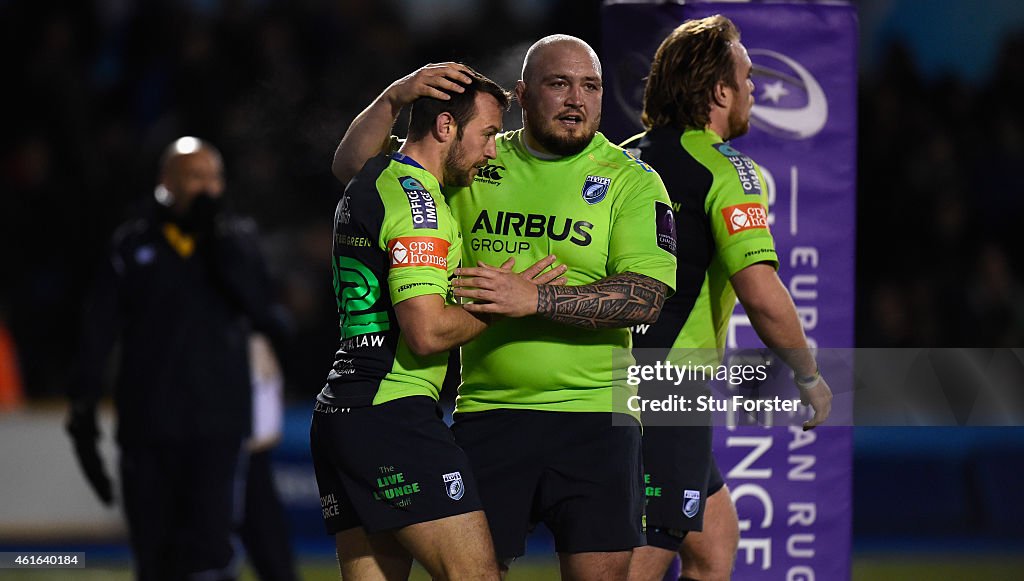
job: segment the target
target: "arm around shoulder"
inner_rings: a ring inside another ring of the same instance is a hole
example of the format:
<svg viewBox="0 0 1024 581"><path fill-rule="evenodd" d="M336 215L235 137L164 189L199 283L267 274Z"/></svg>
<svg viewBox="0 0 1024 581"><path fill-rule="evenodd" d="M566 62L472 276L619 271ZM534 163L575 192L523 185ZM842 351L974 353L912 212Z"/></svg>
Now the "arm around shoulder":
<svg viewBox="0 0 1024 581"><path fill-rule="evenodd" d="M469 83L472 79L465 74L466 67L457 63L428 64L408 75L397 80L386 89L365 109L354 119L336 149L332 163L332 172L339 181L347 184L359 171L368 159L384 151L390 141L390 131L402 108L423 96L441 99L449 99L447 91L463 92L463 87L458 83Z"/></svg>

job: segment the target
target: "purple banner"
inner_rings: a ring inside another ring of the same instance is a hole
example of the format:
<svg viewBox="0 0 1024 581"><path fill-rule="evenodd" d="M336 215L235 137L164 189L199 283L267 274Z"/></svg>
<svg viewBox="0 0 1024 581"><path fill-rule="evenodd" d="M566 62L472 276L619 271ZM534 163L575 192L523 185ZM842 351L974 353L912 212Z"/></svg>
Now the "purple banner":
<svg viewBox="0 0 1024 581"><path fill-rule="evenodd" d="M754 65L755 100L750 133L731 144L760 164L768 183L769 221L780 259L780 276L791 293L811 345L823 347L852 347L854 340L857 28L855 9L847 4L694 2L681 4L606 3L603 10L605 96L602 129L616 143L642 131L640 116L643 83L656 48L670 31L686 20L721 13L736 22ZM715 456L730 487L740 517L741 535L734 579L841 580L851 577L852 475L852 428L826 427L805 433L797 428L743 426L715 429ZM821 369L837 396L833 413L837 420L852 414L851 374ZM728 347L748 347L761 345L742 309L738 308L729 331Z"/></svg>

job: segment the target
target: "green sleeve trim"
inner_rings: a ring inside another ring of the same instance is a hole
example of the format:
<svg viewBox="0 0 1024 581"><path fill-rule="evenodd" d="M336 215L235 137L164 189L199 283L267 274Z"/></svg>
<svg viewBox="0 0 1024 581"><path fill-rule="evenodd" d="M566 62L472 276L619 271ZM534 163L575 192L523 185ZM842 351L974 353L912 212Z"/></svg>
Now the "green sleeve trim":
<svg viewBox="0 0 1024 581"><path fill-rule="evenodd" d="M752 236L746 236L727 246L723 247L719 250L722 262L725 266L730 277L747 267L755 264L767 262L771 264L776 271L780 266L772 237L765 231L766 235Z"/></svg>
<svg viewBox="0 0 1024 581"><path fill-rule="evenodd" d="M445 297L447 293L447 275L434 267L408 267L399 270L392 269L388 276L388 284L393 304L419 296L435 294ZM436 275L430 271L437 271Z"/></svg>

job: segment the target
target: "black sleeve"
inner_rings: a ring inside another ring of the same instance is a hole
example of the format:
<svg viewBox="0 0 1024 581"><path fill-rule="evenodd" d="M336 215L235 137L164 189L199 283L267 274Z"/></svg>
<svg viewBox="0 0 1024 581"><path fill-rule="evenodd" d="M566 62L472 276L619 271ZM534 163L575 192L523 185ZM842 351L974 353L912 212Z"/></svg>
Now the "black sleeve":
<svg viewBox="0 0 1024 581"><path fill-rule="evenodd" d="M120 293L120 280L125 265L116 250L112 249L106 258L102 260L91 285L87 291L81 322L78 348L72 367L73 371L67 392L73 403L95 405L102 395L104 374L110 353L122 327L122 309Z"/></svg>

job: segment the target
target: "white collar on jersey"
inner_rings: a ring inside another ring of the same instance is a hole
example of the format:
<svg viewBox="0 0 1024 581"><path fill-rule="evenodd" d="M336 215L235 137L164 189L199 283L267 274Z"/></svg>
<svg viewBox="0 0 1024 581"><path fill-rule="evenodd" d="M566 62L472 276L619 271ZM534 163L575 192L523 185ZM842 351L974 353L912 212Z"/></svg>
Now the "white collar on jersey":
<svg viewBox="0 0 1024 581"><path fill-rule="evenodd" d="M524 129L521 135L521 141L525 149L533 156L539 159L548 161L555 160L562 158L563 156L538 151L529 146L525 137L526 134Z"/></svg>

